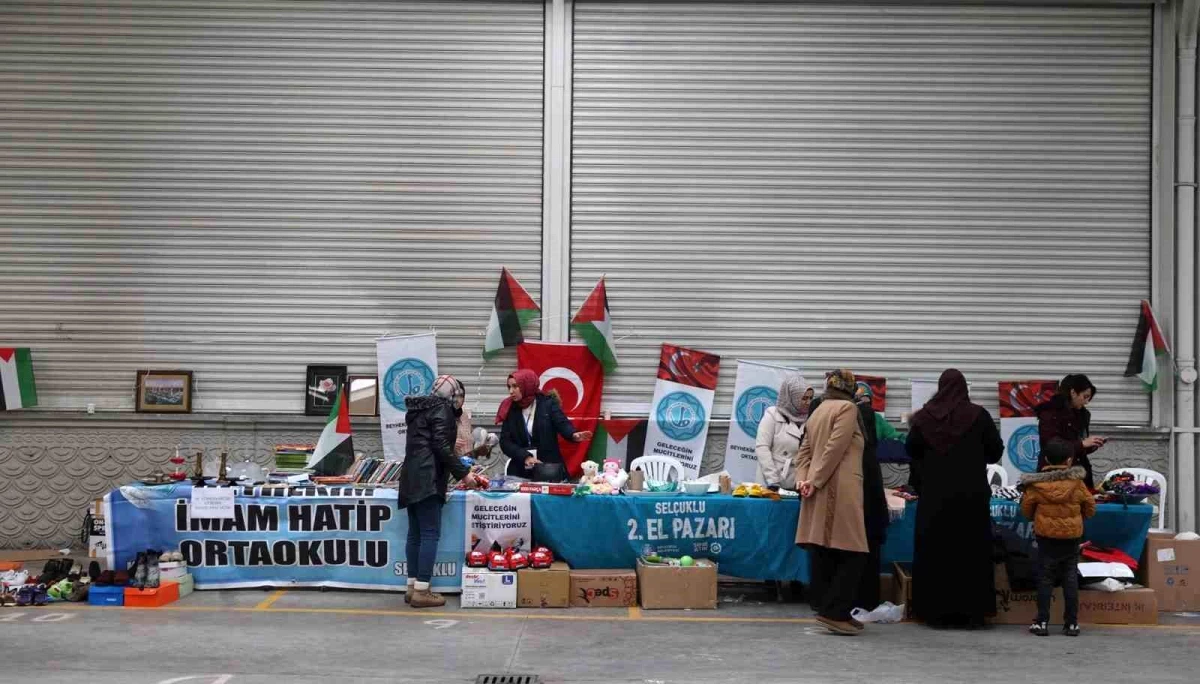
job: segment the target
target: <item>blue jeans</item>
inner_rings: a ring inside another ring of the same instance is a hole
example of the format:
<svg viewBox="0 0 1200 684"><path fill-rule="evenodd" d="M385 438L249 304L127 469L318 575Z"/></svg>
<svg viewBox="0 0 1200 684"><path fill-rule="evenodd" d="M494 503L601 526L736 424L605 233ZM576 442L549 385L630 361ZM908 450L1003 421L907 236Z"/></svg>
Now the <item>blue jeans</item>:
<svg viewBox="0 0 1200 684"><path fill-rule="evenodd" d="M409 524L406 547L406 556L408 577L420 582L431 582L440 534L441 517L444 500L436 495L406 506Z"/></svg>

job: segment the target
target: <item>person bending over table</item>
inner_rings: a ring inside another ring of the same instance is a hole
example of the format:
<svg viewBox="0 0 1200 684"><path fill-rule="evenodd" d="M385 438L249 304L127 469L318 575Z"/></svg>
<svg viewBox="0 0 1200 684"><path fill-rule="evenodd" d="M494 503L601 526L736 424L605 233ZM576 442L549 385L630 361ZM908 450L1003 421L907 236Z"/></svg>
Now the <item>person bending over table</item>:
<svg viewBox="0 0 1200 684"><path fill-rule="evenodd" d="M561 454L557 438L560 436L572 442L581 442L592 438L592 432L578 431L564 413L556 397L539 391L537 374L523 368L510 375L507 382L509 396L502 403L496 417L496 423L501 425L500 443L502 451L510 460L506 471L508 475L535 481L552 482L565 481L568 476Z"/></svg>

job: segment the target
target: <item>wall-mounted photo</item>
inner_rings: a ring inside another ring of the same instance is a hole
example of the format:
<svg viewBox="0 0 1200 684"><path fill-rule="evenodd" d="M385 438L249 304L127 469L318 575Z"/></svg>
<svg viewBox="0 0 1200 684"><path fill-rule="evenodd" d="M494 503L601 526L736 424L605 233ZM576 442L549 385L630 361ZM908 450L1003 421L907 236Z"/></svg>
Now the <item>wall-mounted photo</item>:
<svg viewBox="0 0 1200 684"><path fill-rule="evenodd" d="M305 414L312 416L328 416L333 408L338 393L347 379L347 366L309 365L307 369L307 373L305 393Z"/></svg>
<svg viewBox="0 0 1200 684"><path fill-rule="evenodd" d="M376 375L350 375L348 383L349 405L349 414L353 416L378 416L378 383Z"/></svg>
<svg viewBox="0 0 1200 684"><path fill-rule="evenodd" d="M177 370L167 371L139 370L137 374L136 411L146 413L190 413L192 409L192 372Z"/></svg>

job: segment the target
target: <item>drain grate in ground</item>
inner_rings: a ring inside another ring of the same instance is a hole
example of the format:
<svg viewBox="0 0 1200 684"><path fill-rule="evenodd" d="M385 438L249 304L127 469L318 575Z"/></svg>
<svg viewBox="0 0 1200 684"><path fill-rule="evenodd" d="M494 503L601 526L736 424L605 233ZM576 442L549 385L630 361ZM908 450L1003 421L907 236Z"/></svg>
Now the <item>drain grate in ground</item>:
<svg viewBox="0 0 1200 684"><path fill-rule="evenodd" d="M520 674L483 674L476 677L475 684L540 684L540 676L536 675Z"/></svg>

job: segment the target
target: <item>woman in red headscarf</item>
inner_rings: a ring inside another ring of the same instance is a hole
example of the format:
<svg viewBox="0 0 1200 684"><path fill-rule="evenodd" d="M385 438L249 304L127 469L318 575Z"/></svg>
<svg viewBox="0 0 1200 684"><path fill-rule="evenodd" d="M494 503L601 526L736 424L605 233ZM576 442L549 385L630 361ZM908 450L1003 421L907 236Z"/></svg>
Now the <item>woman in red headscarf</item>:
<svg viewBox="0 0 1200 684"><path fill-rule="evenodd" d="M952 369L942 373L937 394L913 417L906 446L915 472L918 496L915 536L912 598L914 617L933 626L981 627L987 617L996 615L990 508L990 493L985 466L999 462L1004 447L992 416L983 408L970 402L967 383L962 373Z"/></svg>
<svg viewBox="0 0 1200 684"><path fill-rule="evenodd" d="M593 435L589 432L578 432L564 413L555 397L540 392L537 375L532 371L523 368L510 375L507 382L509 396L502 403L496 417L496 423L501 425L500 446L509 460L507 475L538 481L558 482L568 479L558 444L558 437L575 442L585 441Z"/></svg>

